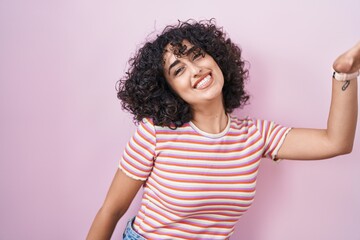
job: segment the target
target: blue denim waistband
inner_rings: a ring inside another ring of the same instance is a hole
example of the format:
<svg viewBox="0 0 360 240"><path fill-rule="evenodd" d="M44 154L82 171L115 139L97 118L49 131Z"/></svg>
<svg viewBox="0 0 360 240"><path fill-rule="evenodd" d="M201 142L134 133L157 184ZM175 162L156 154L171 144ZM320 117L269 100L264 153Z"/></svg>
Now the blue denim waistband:
<svg viewBox="0 0 360 240"><path fill-rule="evenodd" d="M135 219L135 217L132 217L127 223L127 225L124 231L123 236L123 240L146 240L145 238L135 231L133 227L133 223Z"/></svg>

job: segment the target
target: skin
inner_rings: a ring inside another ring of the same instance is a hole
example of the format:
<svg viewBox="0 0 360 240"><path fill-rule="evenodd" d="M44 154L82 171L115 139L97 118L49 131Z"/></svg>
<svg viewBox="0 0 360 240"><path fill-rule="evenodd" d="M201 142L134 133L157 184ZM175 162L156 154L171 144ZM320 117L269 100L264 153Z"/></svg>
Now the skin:
<svg viewBox="0 0 360 240"><path fill-rule="evenodd" d="M356 128L358 109L357 79L352 79L348 87L344 92L342 88L345 83L332 79L332 96L330 110L326 129L294 129L290 131L278 153L278 158L311 160L331 158L335 156L349 153L352 151ZM353 47L338 57L333 64L334 71L344 73L352 73L360 70L360 42Z"/></svg>
<svg viewBox="0 0 360 240"><path fill-rule="evenodd" d="M167 69L164 73L168 83L177 94L191 106L193 117L192 122L200 129L206 132L213 133L219 133L226 127L227 121L227 116L224 107L222 94L222 90L224 83L224 78L221 70L213 58L209 55L205 53L203 55L195 53L179 57L175 56L172 52L171 46L167 46L164 56L165 63L163 68ZM209 80L202 88L198 83L208 76ZM184 46L185 44L189 50L194 46L187 41L184 41Z"/></svg>
<svg viewBox="0 0 360 240"><path fill-rule="evenodd" d="M357 80L353 78L345 91L341 90L344 84L333 79L332 88L332 100L326 129L303 129L297 128L290 130L276 157L286 159L323 159L349 153L352 151L356 127L358 106L357 101ZM222 101L221 88L223 84L222 73L209 54L197 59L190 56L179 58L173 54L169 45L164 56L165 60L165 69L164 74L168 82L176 93L189 103L194 114L193 123L202 130L211 133L219 133L225 128L227 120ZM128 208L143 182L131 178L124 174L121 170L117 170L103 205L98 212L88 233L87 240L93 240L110 239L116 225ZM333 68L338 72L351 73L360 69L360 42L334 60ZM213 81L207 88L199 90L193 88L194 84L210 72ZM174 70L181 67L182 74L174 76ZM169 70L169 68L175 61L179 61ZM186 45L191 48L191 44L185 41Z"/></svg>

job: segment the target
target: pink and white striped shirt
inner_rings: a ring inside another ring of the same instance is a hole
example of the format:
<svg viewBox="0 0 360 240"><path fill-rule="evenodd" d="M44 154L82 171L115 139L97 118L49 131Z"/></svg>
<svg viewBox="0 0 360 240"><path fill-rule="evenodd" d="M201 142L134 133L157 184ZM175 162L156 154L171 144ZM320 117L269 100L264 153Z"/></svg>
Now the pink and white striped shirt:
<svg viewBox="0 0 360 240"><path fill-rule="evenodd" d="M239 218L250 206L254 199L256 180L259 164L262 157L276 158L277 152L290 129L269 121L248 119L240 119L230 115L226 129L218 134L211 134L203 132L190 122L174 130L167 127L155 126L150 119L144 119L139 125L135 133L127 145L120 163L120 168L130 177L145 181L141 206L134 223L134 229L147 239L207 239L211 240L228 238L234 232L234 226Z"/></svg>

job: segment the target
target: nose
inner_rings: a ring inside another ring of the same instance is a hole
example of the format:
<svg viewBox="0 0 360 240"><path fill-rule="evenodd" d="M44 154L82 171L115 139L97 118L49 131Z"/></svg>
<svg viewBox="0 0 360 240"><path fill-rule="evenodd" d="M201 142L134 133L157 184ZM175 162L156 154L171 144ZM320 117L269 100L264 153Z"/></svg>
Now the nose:
<svg viewBox="0 0 360 240"><path fill-rule="evenodd" d="M200 69L202 69L201 66L197 65L196 63L192 62L189 61L188 66L188 68L193 76L194 77L198 77L202 70Z"/></svg>

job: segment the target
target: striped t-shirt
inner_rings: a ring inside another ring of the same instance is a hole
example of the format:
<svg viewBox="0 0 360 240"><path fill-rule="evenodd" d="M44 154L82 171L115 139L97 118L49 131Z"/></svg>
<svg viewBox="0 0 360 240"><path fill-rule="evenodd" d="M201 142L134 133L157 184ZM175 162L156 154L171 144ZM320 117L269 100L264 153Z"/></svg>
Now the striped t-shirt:
<svg viewBox="0 0 360 240"><path fill-rule="evenodd" d="M144 119L139 125L135 133L126 147L119 167L130 177L145 181L143 195L140 209L134 221L134 229L147 239L207 239L211 240L228 238L234 232L234 226L239 218L250 206L254 199L256 180L261 157L276 158L277 152L290 129L269 121L238 118L230 115L226 129L218 134L211 134L203 132L190 122L174 130L167 127L155 126L150 119Z"/></svg>

